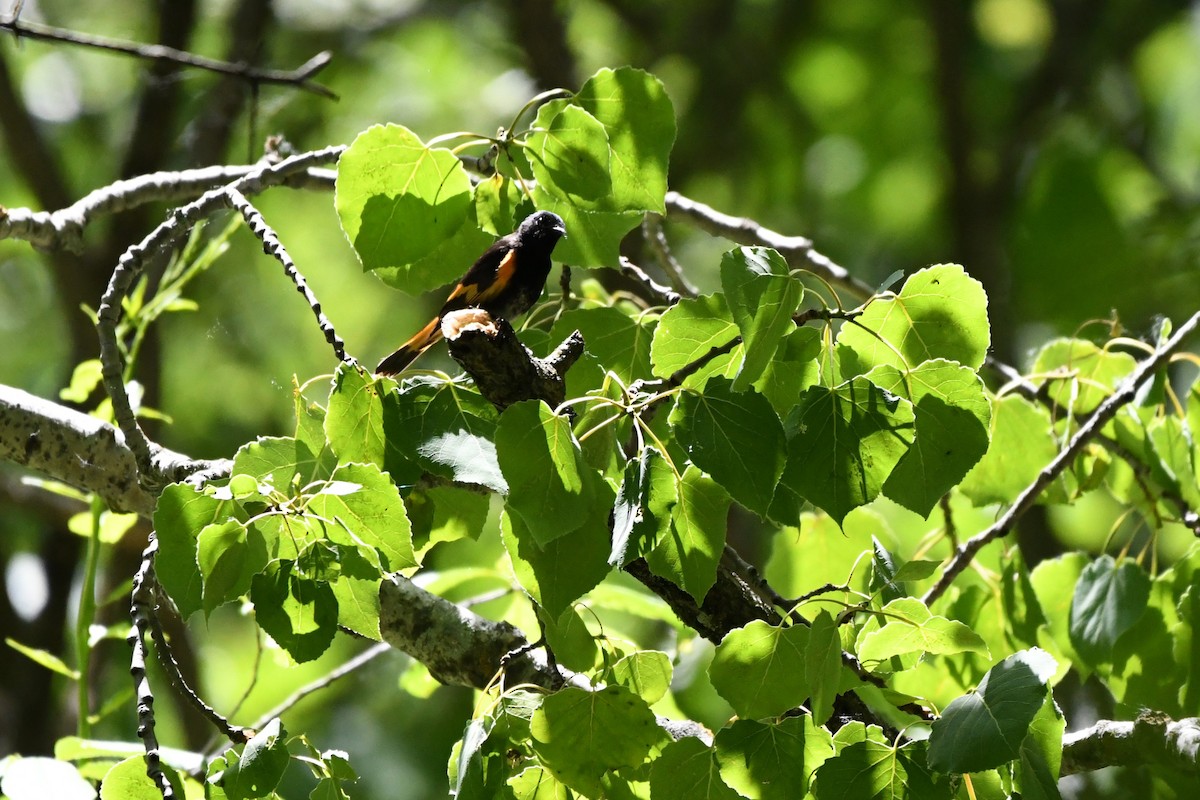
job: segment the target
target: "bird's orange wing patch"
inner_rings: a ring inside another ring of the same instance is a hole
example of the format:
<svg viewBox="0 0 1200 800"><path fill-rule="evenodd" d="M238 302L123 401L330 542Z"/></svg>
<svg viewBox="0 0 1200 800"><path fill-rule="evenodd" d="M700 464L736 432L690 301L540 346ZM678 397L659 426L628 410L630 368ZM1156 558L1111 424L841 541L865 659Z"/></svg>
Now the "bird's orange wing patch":
<svg viewBox="0 0 1200 800"><path fill-rule="evenodd" d="M491 283L480 291L476 297L470 299L471 305L480 305L488 302L505 290L514 278L517 267L517 249L511 249L503 258L497 267L495 276Z"/></svg>

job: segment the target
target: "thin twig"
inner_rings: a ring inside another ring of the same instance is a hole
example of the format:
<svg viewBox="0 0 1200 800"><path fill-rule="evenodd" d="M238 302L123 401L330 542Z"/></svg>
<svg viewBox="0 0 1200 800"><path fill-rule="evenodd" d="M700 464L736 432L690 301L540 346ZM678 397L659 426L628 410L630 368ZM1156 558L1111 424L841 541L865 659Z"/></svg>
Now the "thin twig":
<svg viewBox="0 0 1200 800"><path fill-rule="evenodd" d="M1070 465L1086 445L1117 412L1121 407L1132 400L1141 384L1156 370L1161 367L1187 336L1194 332L1200 324L1200 312L1197 312L1175 331L1171 338L1159 348L1134 371L1115 392L1108 397L1079 429L1068 444L1049 465L1044 468L1030 485L1025 488L999 520L991 526L959 546L937 582L930 588L922 599L927 605L931 604L945 592L956 577L968 566L980 549L1010 532L1020 517L1031 508L1039 495Z"/></svg>
<svg viewBox="0 0 1200 800"><path fill-rule="evenodd" d="M99 336L103 383L112 402L114 417L136 459L141 480L150 487L185 479L193 468L192 462L167 459L162 450L149 441L137 420L124 384L124 365L116 331L121 315L122 304L139 274L148 266L165 259L197 222L219 210L233 206L233 191L245 195L257 194L272 186L284 183L291 175L303 172L312 167L335 161L345 149L342 145L295 155L276 164L260 166L227 186L210 190L195 201L173 211L168 218L138 244L130 247L121 257L99 306L97 327Z"/></svg>
<svg viewBox="0 0 1200 800"><path fill-rule="evenodd" d="M154 613L155 598L153 572L153 558L157 548L157 540L153 533L143 554L141 564L134 578L130 613L134 625L127 639L132 649L130 671L135 685L138 721L137 734L144 742L147 774L159 789L165 800L174 797L174 793L162 767L160 747L155 732L154 699L146 668L146 652L145 637Z"/></svg>
<svg viewBox="0 0 1200 800"><path fill-rule="evenodd" d="M655 281L640 267L622 255L619 260L622 274L636 281L645 287L657 302L668 306L676 304L682 298L679 293Z"/></svg>
<svg viewBox="0 0 1200 800"><path fill-rule="evenodd" d="M151 607L148 619L149 628L154 641L159 662L176 690L209 722L224 736L236 744L246 743L252 736L252 731L233 725L222 715L202 700L183 675L166 638L155 608ZM154 571L150 569L144 580L152 598L157 598L159 589Z"/></svg>
<svg viewBox="0 0 1200 800"><path fill-rule="evenodd" d="M344 340L337 334L332 323L323 312L319 301L311 290L281 241L262 215L241 192L230 186L228 193L231 204L240 212L253 233L263 244L264 252L277 260L283 267L285 272L305 299L316 318L318 326L333 349L339 361L353 364L354 360L346 356Z"/></svg>
<svg viewBox="0 0 1200 800"><path fill-rule="evenodd" d="M816 250L811 240L801 236L788 236L765 227L751 219L731 216L718 211L707 205L670 190L665 198L669 218L688 221L709 232L741 243L763 245L777 250L793 268L807 269L832 284L848 291L859 299L867 299L875 294L874 288L851 275L847 270Z"/></svg>
<svg viewBox="0 0 1200 800"><path fill-rule="evenodd" d="M254 730L258 730L274 719L279 717L288 711L309 695L328 687L338 680L364 666L383 654L393 650L392 646L384 642L380 642L363 651L320 678L300 688L279 704L259 717L250 727Z"/></svg>
<svg viewBox="0 0 1200 800"><path fill-rule="evenodd" d="M662 224L662 217L657 214L647 214L642 223L643 237L655 259L670 279L677 292L681 295L695 297L699 295L699 291L688 279L683 268L671 252Z"/></svg>
<svg viewBox="0 0 1200 800"><path fill-rule="evenodd" d="M82 33L33 22L24 21L14 16L0 22L0 30L9 31L16 37L56 42L122 54L156 62L168 62L206 71L236 77L252 85L272 84L291 86L334 100L339 97L331 90L311 79L332 61L332 52L326 51L319 53L294 70L261 69L242 63L232 63L209 58L162 45L130 42Z"/></svg>

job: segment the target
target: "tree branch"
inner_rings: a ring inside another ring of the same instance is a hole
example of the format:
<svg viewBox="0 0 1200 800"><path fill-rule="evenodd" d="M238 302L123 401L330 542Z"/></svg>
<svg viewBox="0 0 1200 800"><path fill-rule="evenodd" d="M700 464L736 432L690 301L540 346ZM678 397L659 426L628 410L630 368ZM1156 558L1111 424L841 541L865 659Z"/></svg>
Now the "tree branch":
<svg viewBox="0 0 1200 800"><path fill-rule="evenodd" d="M136 462L120 431L103 421L12 387L0 385L0 457L42 473L54 479L99 496L115 511L136 513L149 519L153 512L157 497L136 482ZM172 460L189 463L192 471L228 471L228 461L195 461L175 452L163 450L163 454Z"/></svg>
<svg viewBox="0 0 1200 800"><path fill-rule="evenodd" d="M56 42L130 56L159 63L168 63L239 78L251 84L281 85L290 86L334 100L339 98L332 90L312 80L333 59L329 50L319 53L294 70L261 69L242 63L232 63L205 57L167 46L136 43L82 33L11 17L0 21L0 30L11 32L15 37Z"/></svg>
<svg viewBox="0 0 1200 800"><path fill-rule="evenodd" d="M35 247L48 250L63 249L78 252L83 250L83 232L89 224L99 217L114 214L152 202L174 203L193 199L209 190L238 181L263 168L262 163L252 165L218 166L171 172L158 172L118 181L93 191L71 205L52 212L0 208L0 239L11 238L27 241ZM333 189L335 174L331 169L311 168L289 172L285 180L271 184L299 188Z"/></svg>
<svg viewBox="0 0 1200 800"><path fill-rule="evenodd" d="M137 420L124 384L124 363L116 333L123 302L138 275L148 266L166 258L196 222L223 208L234 206L237 196L258 194L270 187L282 184L293 174L304 172L311 167L338 160L345 147L337 146L293 156L275 165L262 165L227 186L210 190L193 202L174 210L167 219L138 244L130 247L122 256L99 305L97 327L99 335L103 382L112 402L114 416L137 460L139 479L155 486L186 479L193 462L170 459L160 448L149 441Z"/></svg>
<svg viewBox="0 0 1200 800"><path fill-rule="evenodd" d="M1197 312L1175 331L1173 335L1149 358L1142 362L1117 390L1106 399L1080 428L1068 444L1049 465L1044 468L1030 485L1026 487L997 522L959 546L937 582L928 590L922 600L929 606L946 591L955 578L968 566L980 549L1011 531L1020 517L1032 507L1037 498L1074 460L1088 442L1097 436L1105 424L1114 417L1119 409L1132 400L1141 384L1155 371L1165 364L1168 358L1200 324L1200 312Z"/></svg>
<svg viewBox="0 0 1200 800"><path fill-rule="evenodd" d="M669 218L689 222L714 235L721 236L740 243L766 246L777 250L793 268L807 269L836 287L843 288L859 299L866 299L874 294L874 288L851 275L847 270L816 250L811 240L805 237L784 235L761 225L752 219L730 216L673 191L668 191L665 200Z"/></svg>
<svg viewBox="0 0 1200 800"><path fill-rule="evenodd" d="M1192 717L1174 721L1165 715L1154 712L1145 712L1132 722L1101 720L1089 728L1066 735L1063 740L1063 750L1060 774L1065 776L1115 765L1128 766L1164 766L1188 774L1196 774L1200 769L1200 718Z"/></svg>

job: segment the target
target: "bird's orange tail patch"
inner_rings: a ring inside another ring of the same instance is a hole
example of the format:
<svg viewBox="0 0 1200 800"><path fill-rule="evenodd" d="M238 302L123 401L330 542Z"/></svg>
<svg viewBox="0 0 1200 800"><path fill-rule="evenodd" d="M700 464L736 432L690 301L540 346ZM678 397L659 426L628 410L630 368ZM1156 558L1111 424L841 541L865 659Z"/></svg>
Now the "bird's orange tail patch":
<svg viewBox="0 0 1200 800"><path fill-rule="evenodd" d="M396 375L404 370L419 356L426 350L443 338L440 323L440 318L436 318L415 334L399 348L380 362L375 370L376 374L386 376Z"/></svg>

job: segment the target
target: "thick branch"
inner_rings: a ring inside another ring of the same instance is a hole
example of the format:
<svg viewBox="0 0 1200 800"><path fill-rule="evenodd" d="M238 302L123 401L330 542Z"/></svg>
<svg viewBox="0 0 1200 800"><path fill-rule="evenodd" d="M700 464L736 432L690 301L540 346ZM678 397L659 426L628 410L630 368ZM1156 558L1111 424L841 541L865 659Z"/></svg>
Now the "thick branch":
<svg viewBox="0 0 1200 800"><path fill-rule="evenodd" d="M565 373L584 352L584 339L578 331L571 333L547 359L539 359L520 342L508 321L491 315L483 309L469 308L447 314L442 321L442 331L448 343L451 355L473 379L481 394L500 410L522 400L541 399L553 408L565 401Z"/></svg>
<svg viewBox="0 0 1200 800"><path fill-rule="evenodd" d="M1127 766L1143 765L1168 767L1186 774L1200 773L1200 718L1192 717L1176 721L1155 712L1145 712L1134 722L1123 722L1103 720L1084 730L1066 735L1063 741L1063 754L1060 774L1064 776L1116 765Z"/></svg>
<svg viewBox="0 0 1200 800"><path fill-rule="evenodd" d="M113 511L134 512L148 518L154 510L156 498L138 484L135 460L120 431L103 421L12 387L0 385L0 459L12 461L82 490L97 493ZM228 469L228 461L195 461L165 450L174 460L191 462L195 471Z"/></svg>
<svg viewBox="0 0 1200 800"><path fill-rule="evenodd" d="M385 641L424 664L435 679L445 684L465 686L481 690L487 688L502 671L507 685L526 683L553 690L570 681L586 687L587 681L551 668L545 660L544 651L527 649L529 642L520 630L508 623L491 621L419 587L403 576L396 574L383 581L380 592L380 631ZM524 652L501 666L504 656L520 650Z"/></svg>

